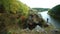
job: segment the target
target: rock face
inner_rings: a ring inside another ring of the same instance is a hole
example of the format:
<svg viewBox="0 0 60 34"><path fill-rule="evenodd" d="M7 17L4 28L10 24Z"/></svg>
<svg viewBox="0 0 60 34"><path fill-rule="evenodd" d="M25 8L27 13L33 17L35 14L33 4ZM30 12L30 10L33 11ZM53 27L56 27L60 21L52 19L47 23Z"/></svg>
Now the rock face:
<svg viewBox="0 0 60 34"><path fill-rule="evenodd" d="M56 6L51 9L50 9L48 13L53 16L59 18L60 18L60 5L58 5Z"/></svg>

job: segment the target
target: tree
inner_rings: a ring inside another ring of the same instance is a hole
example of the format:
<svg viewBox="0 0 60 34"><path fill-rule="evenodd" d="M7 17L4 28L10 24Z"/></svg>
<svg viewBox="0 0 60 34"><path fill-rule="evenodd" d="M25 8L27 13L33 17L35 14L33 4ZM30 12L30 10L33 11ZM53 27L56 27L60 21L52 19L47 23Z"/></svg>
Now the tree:
<svg viewBox="0 0 60 34"><path fill-rule="evenodd" d="M49 10L50 15L54 16L55 17L60 18L60 5L56 5L56 6Z"/></svg>

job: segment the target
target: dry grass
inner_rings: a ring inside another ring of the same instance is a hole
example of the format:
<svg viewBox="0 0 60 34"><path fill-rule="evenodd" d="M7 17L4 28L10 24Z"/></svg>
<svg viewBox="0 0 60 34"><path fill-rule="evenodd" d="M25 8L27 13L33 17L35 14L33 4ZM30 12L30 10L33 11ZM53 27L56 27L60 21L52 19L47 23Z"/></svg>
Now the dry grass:
<svg viewBox="0 0 60 34"><path fill-rule="evenodd" d="M32 30L32 31L24 29L24 30L19 28L19 27L16 26L15 27L8 29L8 34L45 34L46 33L46 34L51 34L51 32L48 31L53 30L55 28L52 25L43 29L45 29L45 31L40 31L38 32L36 30ZM47 33L46 32L47 32Z"/></svg>

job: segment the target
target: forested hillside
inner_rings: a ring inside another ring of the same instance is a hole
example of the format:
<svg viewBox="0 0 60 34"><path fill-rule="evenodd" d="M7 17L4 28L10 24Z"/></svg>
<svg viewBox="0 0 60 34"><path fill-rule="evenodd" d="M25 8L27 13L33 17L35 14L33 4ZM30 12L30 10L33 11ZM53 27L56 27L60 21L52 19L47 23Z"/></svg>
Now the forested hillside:
<svg viewBox="0 0 60 34"><path fill-rule="evenodd" d="M50 9L48 8L31 8L34 9L40 12L44 11L48 11Z"/></svg>
<svg viewBox="0 0 60 34"><path fill-rule="evenodd" d="M56 6L51 9L50 9L48 13L54 17L59 18L60 18L60 5L56 5Z"/></svg>

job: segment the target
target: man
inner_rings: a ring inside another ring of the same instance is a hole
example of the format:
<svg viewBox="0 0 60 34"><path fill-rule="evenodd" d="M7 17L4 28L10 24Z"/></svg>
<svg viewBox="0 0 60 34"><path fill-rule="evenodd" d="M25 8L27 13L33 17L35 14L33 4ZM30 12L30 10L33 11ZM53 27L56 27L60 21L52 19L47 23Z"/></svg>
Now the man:
<svg viewBox="0 0 60 34"><path fill-rule="evenodd" d="M49 20L47 17L47 22L48 24L48 20Z"/></svg>

